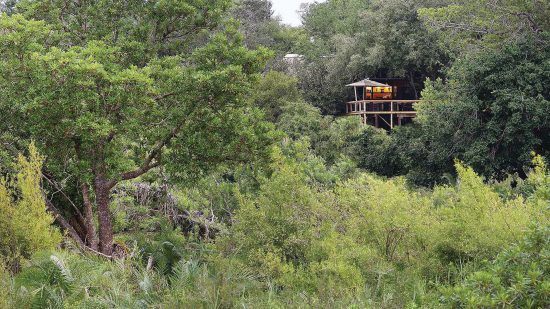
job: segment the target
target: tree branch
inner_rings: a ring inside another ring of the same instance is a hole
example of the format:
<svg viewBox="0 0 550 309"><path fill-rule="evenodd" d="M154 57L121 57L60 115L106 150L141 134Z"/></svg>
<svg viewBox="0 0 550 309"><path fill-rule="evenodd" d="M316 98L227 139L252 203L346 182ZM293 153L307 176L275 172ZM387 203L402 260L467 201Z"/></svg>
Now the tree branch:
<svg viewBox="0 0 550 309"><path fill-rule="evenodd" d="M52 213L53 213L55 219L61 226L63 228L67 231L69 235L76 243L79 248L83 248L87 246L85 244L84 242L80 237L77 232L73 227L61 214L58 209L54 206L52 202L44 196L44 199L46 203L47 209Z"/></svg>
<svg viewBox="0 0 550 309"><path fill-rule="evenodd" d="M157 101L174 95L177 93L174 92L169 92L171 93L167 93L160 95L159 95L153 98L153 100Z"/></svg>
<svg viewBox="0 0 550 309"><path fill-rule="evenodd" d="M66 195L64 191L59 187L57 183L52 180L43 172L42 175L42 177L56 189L57 189L60 194L69 202L74 209L77 215L80 220L84 221L84 216L75 204L70 198L70 197Z"/></svg>
<svg viewBox="0 0 550 309"><path fill-rule="evenodd" d="M104 254L87 246L72 226L61 214L58 209L54 206L52 202L45 197L44 198L48 210L53 214L55 219L61 226L61 227L65 229L70 237L74 240L78 248L84 251L88 251L96 255L101 256L112 260L113 256Z"/></svg>
<svg viewBox="0 0 550 309"><path fill-rule="evenodd" d="M131 171L121 174L120 180L128 180L136 178L142 175L147 172L153 168L157 167L161 164L158 161L145 166L143 166L135 170Z"/></svg>
<svg viewBox="0 0 550 309"><path fill-rule="evenodd" d="M87 241L92 249L97 250L99 241L98 240L95 229L93 219L92 201L90 200L89 187L87 183L83 182L81 185L82 194L84 206L84 213L85 221L86 237L85 241Z"/></svg>
<svg viewBox="0 0 550 309"><path fill-rule="evenodd" d="M185 122L183 120L180 124L175 127L161 140L155 145L141 166L135 170L123 173L116 179L110 181L106 184L110 188L114 187L120 180L128 180L136 178L142 175L152 169L156 167L160 166L160 155L163 148L170 143L171 140L179 133ZM156 159L156 163L152 161Z"/></svg>

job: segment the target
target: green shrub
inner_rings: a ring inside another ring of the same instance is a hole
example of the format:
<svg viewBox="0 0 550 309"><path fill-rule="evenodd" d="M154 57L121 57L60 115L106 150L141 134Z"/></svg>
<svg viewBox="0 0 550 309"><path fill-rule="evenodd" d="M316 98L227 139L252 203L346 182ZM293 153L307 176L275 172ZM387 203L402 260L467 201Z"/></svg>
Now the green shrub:
<svg viewBox="0 0 550 309"><path fill-rule="evenodd" d="M414 258L420 252L424 251L429 244L429 237L427 227L434 224L434 217L431 212L429 199L421 194L411 191L407 188L403 179L386 180L370 175L363 175L359 178L349 180L341 185L337 191L337 200L341 211L348 216L345 220L346 228L358 243L366 243L388 261L395 261Z"/></svg>
<svg viewBox="0 0 550 309"><path fill-rule="evenodd" d="M229 181L209 194L194 189L178 191L192 196L178 197L191 205L221 209L225 199L230 198L231 214L227 214L226 224L215 239L206 241L185 237L164 218L151 214L146 215L160 224L154 229L134 227L116 236L132 248L128 256L115 262L67 251L36 253L14 281L0 274L0 296L7 294L6 307L16 303L24 309L33 306L113 308L179 307L326 308L375 308L456 306L490 306L507 303L516 306L545 306L547 301L548 228L513 250L499 253L523 237L530 225L548 226L548 172L540 161L524 181L513 188L510 182L487 183L470 168L457 163L458 178L456 185L440 186L432 190L410 188L403 178L387 179L363 173L344 179L333 175L323 161L307 150L307 142L296 141L274 150L269 173L257 178L254 186ZM495 262L484 262L500 254Z"/></svg>
<svg viewBox="0 0 550 309"><path fill-rule="evenodd" d="M324 215L324 209L318 199L320 197L306 183L306 177L301 171L299 166L295 164L288 164L281 162L269 180L262 185L258 196L254 197L240 196L240 209L236 216L232 231L231 242L238 242L240 253L251 261L257 261L260 269L267 269L262 267L261 257L270 252L277 255L286 262L297 263L303 262L308 247L317 231L316 225L321 223Z"/></svg>
<svg viewBox="0 0 550 309"><path fill-rule="evenodd" d="M49 252L45 251L33 256L28 265L15 279L16 294L19 299L18 308L145 308L152 304L159 303L161 296L167 287L167 283L164 277L153 271L148 270L136 259L128 259L111 262L99 257L76 254L68 252Z"/></svg>
<svg viewBox="0 0 550 309"><path fill-rule="evenodd" d="M18 173L11 180L5 179L0 179L0 258L7 259L8 264L17 263L19 257L28 258L34 253L42 250L53 249L61 240L61 234L51 225L55 219L47 212L43 193L40 186L41 178L42 159L33 144L30 145L28 159L21 155L19 156L17 166Z"/></svg>
<svg viewBox="0 0 550 309"><path fill-rule="evenodd" d="M437 250L444 262L462 263L471 260L479 260L493 257L505 246L521 239L535 215L534 209L520 196L505 200L487 184L469 167L457 162L458 184L454 187L443 186L435 189L433 199L438 212L438 219L441 223L434 236L438 238L438 246Z"/></svg>
<svg viewBox="0 0 550 309"><path fill-rule="evenodd" d="M542 226L533 228L521 242L501 252L495 260L486 263L481 270L468 274L466 279L453 286L442 287L440 300L444 305L460 308L468 307L485 308L509 307L520 308L550 308L550 226Z"/></svg>
<svg viewBox="0 0 550 309"><path fill-rule="evenodd" d="M0 259L0 308L9 308L10 306L11 295L13 291L12 286L12 279L9 274L9 273L5 267L4 263Z"/></svg>

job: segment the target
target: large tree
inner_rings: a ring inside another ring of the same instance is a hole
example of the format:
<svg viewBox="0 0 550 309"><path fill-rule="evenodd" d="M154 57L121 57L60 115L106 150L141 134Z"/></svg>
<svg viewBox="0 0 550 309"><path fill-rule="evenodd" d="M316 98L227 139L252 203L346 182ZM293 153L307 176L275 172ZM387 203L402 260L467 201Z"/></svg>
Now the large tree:
<svg viewBox="0 0 550 309"><path fill-rule="evenodd" d="M266 46L270 46L274 45L274 39L273 34L278 31L279 25L277 21L273 17L272 3L268 0L242 0L237 2L237 4L232 11L233 16L241 22L241 30L245 36L245 42L248 47L255 47L261 45Z"/></svg>
<svg viewBox="0 0 550 309"><path fill-rule="evenodd" d="M399 0L344 1L331 0L310 5L304 13L304 26L313 42L305 54L307 62L301 75L301 85L305 92L306 98L327 113L342 113L343 103L347 98L345 84L368 77L399 77L409 81L412 96L418 96L422 88L423 82L426 78L440 76L440 70L447 62L447 57L438 44L437 36L429 31L418 17L417 9L439 5L439 1Z"/></svg>
<svg viewBox="0 0 550 309"><path fill-rule="evenodd" d="M525 37L531 37L536 44L538 48L544 48L547 44L549 38L548 29L550 29L550 2L543 0L498 0L488 1L467 0L458 2L454 1L441 1L448 4L437 7L419 9L420 17L430 29L439 34L444 46L456 56L468 51L487 47L498 48L505 44L512 44L524 41Z"/></svg>
<svg viewBox="0 0 550 309"><path fill-rule="evenodd" d="M468 1L459 2L440 1L440 6L419 9L418 19L424 22L424 27L431 36L435 35L434 44L442 48L450 58L451 64L443 70L444 78L428 81L422 95L424 101L416 107L419 112L415 125L394 129L389 137L379 138L372 134L364 138L362 166L386 175L406 174L416 184L429 185L448 180L454 173L452 166L453 160L457 158L472 166L483 176L501 178L510 173L524 174L523 168L530 163L532 150L547 157L550 144L549 91L549 21L547 17L550 7L547 1ZM371 162L387 162L382 169L372 166ZM386 158L398 158L390 163Z"/></svg>
<svg viewBox="0 0 550 309"><path fill-rule="evenodd" d="M111 190L120 182L137 178L160 166L165 166L173 178L188 178L225 162L240 160L259 154L268 142L267 130L245 96L263 65L267 53L262 50L250 51L242 46L242 39L232 24L223 23L223 15L231 2L226 0L198 1L190 0L54 1L21 1L15 9L16 15L0 15L0 113L5 116L1 124L3 130L9 130L22 139L34 139L41 152L47 156L45 175L54 184L63 179L70 179L80 196L81 204L75 204L68 210L49 202L50 209L56 213L58 221L79 244L111 256L113 248L113 231L109 202ZM97 211L97 234L94 215Z"/></svg>
<svg viewBox="0 0 550 309"><path fill-rule="evenodd" d="M451 166L453 159L458 158L470 165L485 176L493 178L505 177L509 173L518 173L523 176L523 168L530 164L532 151L547 157L550 143L550 97L549 53L545 51L537 51L533 46L534 42L525 42L502 47L496 50L490 50L471 53L456 61L448 73L446 82L439 80L429 83L423 94L425 101L418 105L419 114L416 132L408 130L396 132L396 137L410 136L405 142L404 153L411 178L420 184L432 184L439 181L442 174L453 173Z"/></svg>

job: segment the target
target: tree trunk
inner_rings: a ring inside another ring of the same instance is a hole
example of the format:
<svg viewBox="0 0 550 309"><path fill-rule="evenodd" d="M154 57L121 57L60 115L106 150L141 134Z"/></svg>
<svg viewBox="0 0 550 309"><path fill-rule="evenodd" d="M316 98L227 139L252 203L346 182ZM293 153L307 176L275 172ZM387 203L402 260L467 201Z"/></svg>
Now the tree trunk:
<svg viewBox="0 0 550 309"><path fill-rule="evenodd" d="M86 246L75 229L74 228L61 214L57 208L53 205L51 201L44 197L44 199L46 203L47 208L53 215L55 219L67 232L70 237L76 242L77 246L81 248L85 248Z"/></svg>
<svg viewBox="0 0 550 309"><path fill-rule="evenodd" d="M81 186L84 205L84 209L83 214L85 222L84 223L86 231L86 236L85 240L90 247L92 249L97 251L99 242L96 232L93 219L93 213L92 204L89 193L89 188L88 184L84 183Z"/></svg>
<svg viewBox="0 0 550 309"><path fill-rule="evenodd" d="M97 209L98 213L99 231L99 246L100 252L106 255L112 255L113 245L113 230L112 225L111 214L109 209L110 187L107 180L102 176L96 176L95 183L95 189Z"/></svg>

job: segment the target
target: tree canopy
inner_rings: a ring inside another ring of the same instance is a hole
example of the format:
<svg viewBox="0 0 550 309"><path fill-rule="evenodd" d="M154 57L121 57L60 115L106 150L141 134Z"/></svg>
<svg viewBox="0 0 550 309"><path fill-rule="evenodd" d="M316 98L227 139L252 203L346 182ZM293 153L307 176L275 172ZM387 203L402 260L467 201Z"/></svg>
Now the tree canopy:
<svg viewBox="0 0 550 309"><path fill-rule="evenodd" d="M550 307L550 275L548 231L550 220L550 25L548 0L455 1L441 0L325 0L301 6L302 26L282 25L270 0L20 0L0 1L0 308L327 308ZM398 112L397 126L368 127L355 112L343 114L352 93L347 84L367 78L392 85L400 101L380 113Z"/></svg>
<svg viewBox="0 0 550 309"><path fill-rule="evenodd" d="M228 5L227 1L212 1L208 6L184 1L137 1L72 3L69 7L50 1L21 1L16 8L17 14L1 17L1 51L0 64L3 74L0 80L1 108L12 116L1 125L23 136L35 139L40 150L48 159L47 169L53 179L72 175L80 186L83 201L90 201L90 186L98 206L99 220L99 245L103 253L110 254L112 250L112 231L108 203L109 192L119 181L136 178L161 165L172 169L174 177L185 178L224 162L241 160L259 155L264 148L268 128L258 122L257 113L244 96L267 58L264 50L250 51L243 47L241 37L230 23L223 23L220 18ZM90 229L80 238L89 240L93 250L96 244ZM83 219L90 228L91 217Z"/></svg>

